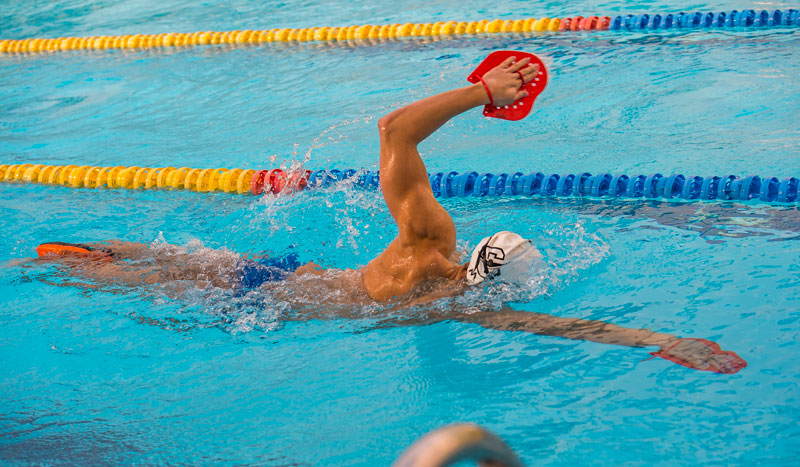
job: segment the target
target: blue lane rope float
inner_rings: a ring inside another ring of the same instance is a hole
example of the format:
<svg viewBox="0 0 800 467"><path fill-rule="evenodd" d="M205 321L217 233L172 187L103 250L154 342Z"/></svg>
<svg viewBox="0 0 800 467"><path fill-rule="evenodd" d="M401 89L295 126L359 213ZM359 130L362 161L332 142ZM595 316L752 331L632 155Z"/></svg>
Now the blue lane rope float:
<svg viewBox="0 0 800 467"><path fill-rule="evenodd" d="M794 9L769 11L765 10L758 11L750 9L746 10L714 13L710 12L706 13L697 12L660 15L656 14L651 15L647 14L618 16L611 18L608 29L613 30L633 29L644 30L654 30L704 28L769 27L800 25L800 11Z"/></svg>
<svg viewBox="0 0 800 467"><path fill-rule="evenodd" d="M768 203L797 203L800 179L791 176L780 180L776 177L723 175L719 176L687 176L677 173L666 176L660 173L630 176L623 174L604 173L593 175L589 172L564 174L536 172L488 173L447 171L427 174L435 197L533 196L552 197L587 197L602 198L760 201ZM32 182L81 188L180 189L202 192L221 191L231 193L259 195L265 193L277 194L327 186L346 181L364 189L379 189L380 183L378 171L349 169L317 170L265 170L216 168L212 169L163 167L155 168L133 166L99 167L70 165L62 166L17 164L13 165L0 165L0 181L17 182Z"/></svg>
<svg viewBox="0 0 800 467"><path fill-rule="evenodd" d="M563 174L536 172L525 174L521 172L499 174L471 172L462 173L451 171L429 174L429 180L435 197L533 196L554 197L578 197L647 199L718 200L760 201L770 203L797 203L800 178L788 177L781 181L776 177L762 177L755 175L740 177L733 175L700 177L677 174L666 176L659 173L632 176L604 173L596 175L586 172L575 174ZM328 186L355 177L354 185L368 189L377 189L379 185L379 173L375 171L319 170L309 173L308 188Z"/></svg>

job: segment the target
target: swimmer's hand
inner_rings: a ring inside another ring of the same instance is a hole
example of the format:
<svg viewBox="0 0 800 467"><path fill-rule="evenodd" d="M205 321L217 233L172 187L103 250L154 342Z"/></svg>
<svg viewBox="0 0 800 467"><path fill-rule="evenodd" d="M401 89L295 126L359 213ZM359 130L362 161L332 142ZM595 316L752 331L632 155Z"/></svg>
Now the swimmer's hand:
<svg viewBox="0 0 800 467"><path fill-rule="evenodd" d="M482 77L491 94L492 99L495 106L502 106L509 105L518 100L528 96L528 92L520 89L523 85L529 82L535 77L538 72L539 68L537 64L529 65L530 59L526 58L518 61L512 56L503 61L501 64L484 74ZM491 102L487 94L485 105Z"/></svg>
<svg viewBox="0 0 800 467"><path fill-rule="evenodd" d="M747 362L732 351L723 351L718 344L705 339L681 338L661 346L661 350L652 355L669 360L680 365L699 370L728 374L733 374L747 366Z"/></svg>

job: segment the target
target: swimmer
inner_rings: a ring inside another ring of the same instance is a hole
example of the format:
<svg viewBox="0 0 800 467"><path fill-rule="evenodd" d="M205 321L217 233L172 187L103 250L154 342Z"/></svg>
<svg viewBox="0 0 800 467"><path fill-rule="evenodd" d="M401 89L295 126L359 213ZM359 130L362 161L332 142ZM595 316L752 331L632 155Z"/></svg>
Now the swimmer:
<svg viewBox="0 0 800 467"><path fill-rule="evenodd" d="M462 293L464 289L505 274L512 265L529 265L542 257L530 241L514 233L502 230L480 241L465 264L457 262L455 225L449 214L434 197L425 166L416 146L452 118L476 107L492 103L497 106L509 105L529 94L521 87L538 76L539 67L526 58L520 60L510 57L482 76L483 82L435 95L398 109L378 120L380 143L379 163L381 189L387 206L398 228L398 234L385 250L360 270L327 271L314 263L300 264L294 254L281 258L242 258L232 253L221 253L213 262L189 253L169 252L142 244L119 242L86 245L86 255L70 252L62 258L79 273L102 282L121 284L156 284L171 280L202 282L216 287L237 288L269 287L279 281L283 290L292 290L292 283L310 284L309 277L317 279L317 286L344 291L336 296L343 302L399 302L417 306L437 299ZM487 328L510 331L519 331L635 347L655 346L661 349L656 355L693 368L732 374L747 365L739 357L699 341L641 329L630 329L604 322L558 317L506 309L468 314L455 311L451 313L431 312L427 321L456 320L478 324ZM422 295L416 292L427 283L437 283L436 289ZM135 268L122 260L138 260L142 267ZM319 293L316 297L333 295Z"/></svg>

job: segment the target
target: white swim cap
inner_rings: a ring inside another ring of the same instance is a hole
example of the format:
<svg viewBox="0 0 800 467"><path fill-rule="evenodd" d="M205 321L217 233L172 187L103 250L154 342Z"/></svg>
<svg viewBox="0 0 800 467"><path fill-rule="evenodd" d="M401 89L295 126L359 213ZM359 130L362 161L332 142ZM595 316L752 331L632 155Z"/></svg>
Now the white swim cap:
<svg viewBox="0 0 800 467"><path fill-rule="evenodd" d="M519 235L508 231L501 231L489 237L482 239L473 251L467 269L466 278L468 285L475 285L481 283L487 278L492 278L501 274L501 267L511 261L523 269L530 268L531 263L537 259L541 259L541 255L537 249L531 245L531 241L523 238ZM505 267L503 271L505 276Z"/></svg>

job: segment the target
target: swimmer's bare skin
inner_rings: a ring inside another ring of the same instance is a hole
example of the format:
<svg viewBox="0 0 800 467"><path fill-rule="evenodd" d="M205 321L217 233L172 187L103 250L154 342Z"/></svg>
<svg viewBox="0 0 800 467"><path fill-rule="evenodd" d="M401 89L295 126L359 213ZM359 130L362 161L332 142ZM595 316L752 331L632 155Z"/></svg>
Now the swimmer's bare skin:
<svg viewBox="0 0 800 467"><path fill-rule="evenodd" d="M436 200L430 187L425 166L416 146L452 118L470 109L489 103L489 98L482 84L476 84L423 99L390 113L379 120L381 188L388 208L398 227L398 235L382 253L360 270L360 281L370 299L383 302L408 295L414 287L429 279L447 279L453 284L464 284L466 266L454 262L456 233L452 218ZM604 322L560 317L506 308L500 311L490 311L467 314L460 310L432 312L424 318L395 321L391 324L426 324L448 320L474 323L489 329L524 332L633 347L657 346L666 354L691 362L698 369L724 371L729 363L723 356L710 354L708 349L670 334L627 328ZM238 254L207 267L206 263L194 261L187 254L166 259L154 255L148 245L113 241L94 245L112 249L116 258L144 261L144 265L134 269L126 265L92 258L59 258L86 277L116 284L155 284L170 281L191 281L219 287L233 287L235 265ZM515 62L512 57L483 76L496 105L507 105L527 95L520 87L535 77L539 68L525 59ZM324 276L326 271L314 263L308 263L296 269L293 280L309 275ZM416 299L406 304L413 306L452 294L456 287Z"/></svg>
<svg viewBox="0 0 800 467"><path fill-rule="evenodd" d="M521 332L632 347L657 347L663 352L690 362L698 369L726 372L730 365L730 357L710 353L706 347L671 334L655 332L645 329L632 329L601 321L559 317L545 314L505 308L499 311L485 311L468 314L456 308L449 311L433 310L421 316L398 320L393 318L383 322L381 326L421 325L447 321L457 321L477 324L488 329ZM238 255L232 255L228 261L224 259L213 262L192 260L188 254L183 253L171 254L167 260L163 255L154 254L152 248L142 243L110 241L91 245L97 248L113 248L115 261L109 261L97 252L87 255L65 256L56 258L59 262L72 270L71 274L83 276L103 284L133 286L171 283L169 290L179 296L186 281L199 285L203 284L225 288L230 287L229 278L221 272L234 267ZM305 274L324 275L320 267L312 263L301 267L288 282L293 282ZM301 320L330 317L322 313L299 313L286 316L286 320ZM143 260L144 265L136 267L118 263L117 259L131 260L135 263ZM79 286L97 289L96 285L69 282L52 285ZM334 280L340 288L343 283L341 278ZM292 293L290 288L284 298L289 299ZM288 284L282 284L278 289L286 289ZM338 312L337 316L344 316L348 313ZM316 301L314 309L321 304ZM361 317L356 314L351 317Z"/></svg>
<svg viewBox="0 0 800 467"><path fill-rule="evenodd" d="M450 216L434 197L425 168L416 146L452 118L475 107L488 104L490 99L483 85L479 83L473 85L439 94L408 105L381 118L378 123L380 138L380 179L383 196L399 230L398 235L384 251L361 270L363 283L368 295L379 302L408 294L420 282L433 278L445 278L457 281L464 281L467 266L454 263L456 233L454 224ZM528 58L515 62L515 57L510 57L497 67L486 73L483 78L491 93L496 105L506 105L526 96L527 92L520 90L524 80L529 83L538 73L538 65L529 65Z"/></svg>

